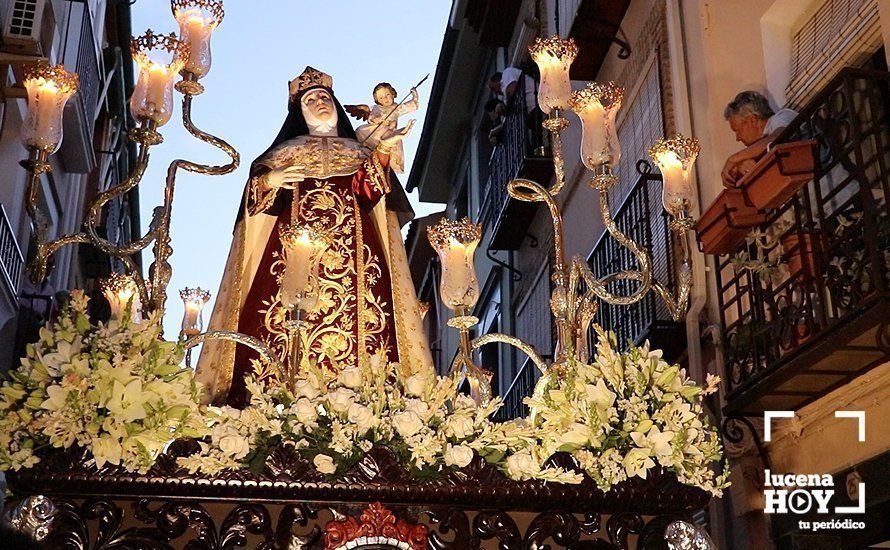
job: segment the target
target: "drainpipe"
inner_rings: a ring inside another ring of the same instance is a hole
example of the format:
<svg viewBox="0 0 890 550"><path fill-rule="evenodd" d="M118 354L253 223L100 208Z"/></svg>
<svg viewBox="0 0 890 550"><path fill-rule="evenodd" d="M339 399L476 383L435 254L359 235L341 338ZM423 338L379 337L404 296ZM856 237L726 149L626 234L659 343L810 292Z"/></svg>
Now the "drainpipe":
<svg viewBox="0 0 890 550"><path fill-rule="evenodd" d="M688 70L685 52L685 41L681 2L677 0L668 0L666 4L666 21L669 34L669 54L673 61L671 65L672 77L676 89L675 104L677 130L687 135L694 135L691 113L691 103ZM690 377L701 382L705 377L701 346L701 317L707 303L707 289L706 260L694 244L689 247L692 252L693 276L693 283L690 307L686 317L686 330ZM699 185L695 185L699 195L697 203L701 205ZM693 213L700 216L700 206L697 211Z"/></svg>

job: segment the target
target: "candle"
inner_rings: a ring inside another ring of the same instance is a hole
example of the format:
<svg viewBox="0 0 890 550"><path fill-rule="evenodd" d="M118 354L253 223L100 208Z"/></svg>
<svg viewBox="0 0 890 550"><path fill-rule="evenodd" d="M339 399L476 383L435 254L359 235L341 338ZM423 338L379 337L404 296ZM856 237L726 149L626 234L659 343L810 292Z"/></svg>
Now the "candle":
<svg viewBox="0 0 890 550"><path fill-rule="evenodd" d="M62 139L64 106L77 89L78 79L76 74L69 73L60 66L53 67L45 63L38 63L26 72L24 83L28 96L28 111L21 127L21 136L24 147L54 153L58 148Z"/></svg>
<svg viewBox="0 0 890 550"><path fill-rule="evenodd" d="M662 173L663 185L663 206L668 213L676 217L689 212L695 203L695 191L690 180L691 170L700 150L700 146L697 140L677 134L674 138L659 140L649 151L650 156Z"/></svg>
<svg viewBox="0 0 890 550"><path fill-rule="evenodd" d="M572 39L564 40L555 35L545 39L537 38L529 49L532 58L538 66L541 78L538 90L538 102L542 111L549 113L556 109L565 109L568 105L571 93L569 69L579 50Z"/></svg>
<svg viewBox="0 0 890 550"><path fill-rule="evenodd" d="M285 268L280 280L281 286L281 300L283 305L289 309L296 308L306 311L312 310L318 302L318 266L320 259L330 242L330 238L326 233L307 227L302 227L298 225L289 225L282 228L280 235L285 258Z"/></svg>
<svg viewBox="0 0 890 550"><path fill-rule="evenodd" d="M189 55L184 67L183 71L195 75L198 79L205 76L210 72L212 58L210 45L212 33L221 22L224 16L223 3L210 0L174 0L171 4L175 18L179 24L180 30L180 40L186 43L189 49Z"/></svg>
<svg viewBox="0 0 890 550"><path fill-rule="evenodd" d="M468 218L458 221L444 219L434 226L428 229L428 239L439 256L442 270L439 288L442 301L446 306L455 311L464 311L473 307L479 297L479 285L474 266L474 253L481 237L481 226L472 223Z"/></svg>
<svg viewBox="0 0 890 550"><path fill-rule="evenodd" d="M130 307L130 315L129 319L134 323L141 323L141 302L138 289L134 280L131 276L112 273L112 275L102 283L101 287L104 295L110 307L111 313L111 320L118 321L123 321L126 309Z"/></svg>
<svg viewBox="0 0 890 550"><path fill-rule="evenodd" d="M149 117L156 121L160 126L168 122L172 115L173 105L173 79L166 66L156 63L151 63L147 72L146 97L146 108L150 114Z"/></svg>
<svg viewBox="0 0 890 550"><path fill-rule="evenodd" d="M132 45L133 57L139 68L139 76L130 101L131 110L135 119L142 121L152 121L161 127L169 121L173 113L173 78L181 70L188 55L188 46L177 39L175 35L157 35L149 30L145 35L134 39ZM162 55L170 60L163 62L153 58Z"/></svg>
<svg viewBox="0 0 890 550"><path fill-rule="evenodd" d="M282 281L282 290L284 295L297 297L306 292L310 282L310 270L314 246L307 230L303 230L298 237L286 245L286 266ZM297 299L291 299L292 304L285 304L290 306L297 305Z"/></svg>
<svg viewBox="0 0 890 550"><path fill-rule="evenodd" d="M443 278L446 284L449 285L454 294L461 297L467 293L471 276L468 272L467 257L467 247L452 237L442 261L442 266Z"/></svg>
<svg viewBox="0 0 890 550"><path fill-rule="evenodd" d="M616 119L623 95L623 89L611 83L604 85L591 83L586 88L573 92L570 104L572 109L581 119L582 125L581 158L587 169L594 170L603 165L614 166L620 158L620 145L617 134Z"/></svg>

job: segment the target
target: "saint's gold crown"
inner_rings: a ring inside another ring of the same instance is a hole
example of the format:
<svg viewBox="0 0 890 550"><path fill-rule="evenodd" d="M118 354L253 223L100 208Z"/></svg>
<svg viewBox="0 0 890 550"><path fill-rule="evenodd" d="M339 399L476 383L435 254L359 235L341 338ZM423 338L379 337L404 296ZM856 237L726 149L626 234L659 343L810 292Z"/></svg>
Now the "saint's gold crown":
<svg viewBox="0 0 890 550"><path fill-rule="evenodd" d="M289 90L291 96L295 95L309 88L320 86L331 88L333 87L333 80L331 76L307 65L305 70L297 78L290 82Z"/></svg>

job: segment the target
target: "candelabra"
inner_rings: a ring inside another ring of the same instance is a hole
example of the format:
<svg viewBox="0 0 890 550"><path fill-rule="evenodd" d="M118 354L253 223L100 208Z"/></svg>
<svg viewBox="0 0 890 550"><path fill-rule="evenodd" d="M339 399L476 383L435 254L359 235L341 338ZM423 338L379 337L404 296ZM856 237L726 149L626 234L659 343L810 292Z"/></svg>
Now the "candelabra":
<svg viewBox="0 0 890 550"><path fill-rule="evenodd" d="M578 50L573 41L554 37L536 40L530 48L531 56L540 69L541 81L538 90L538 105L547 115L542 126L550 133L555 177L550 188L528 179L513 179L507 186L508 195L519 201L545 203L551 218L554 236L553 288L550 303L556 326L557 340L553 363L549 366L532 347L513 336L502 334L486 334L470 340L467 330L476 322L467 313L475 303L461 302L464 309L454 308L447 287L459 287L467 279L475 280L475 274L469 275L453 268L456 261L443 254L443 240L440 236L456 223L446 220L430 231L430 241L442 258L442 300L458 314L448 325L461 330L460 349L452 364L452 372L463 372L471 362L471 353L486 344L497 342L514 346L527 355L544 374L539 389L551 375L564 376L572 361L586 362L589 358L586 335L598 308L598 300L617 305L632 305L653 290L665 304L674 320L680 321L686 314L692 282L692 262L688 242L689 232L695 222L690 216L695 194L689 177L700 148L696 140L678 135L670 139L660 139L648 152L662 173L664 185L663 201L665 210L673 217L669 228L675 233L680 254L676 291L672 291L653 277L650 253L621 231L611 216L609 195L618 180L613 170L621 155L615 120L625 91L616 85L591 83L579 90L571 91L569 71ZM565 185L564 157L561 134L570 124L563 112L570 108L582 123L581 161L592 174L588 184L598 192L599 208L606 231L622 246L630 250L637 267L597 277L580 256L567 263L565 255L563 217L556 199ZM608 289L610 283L622 280L637 283L629 294L615 294Z"/></svg>
<svg viewBox="0 0 890 550"><path fill-rule="evenodd" d="M46 280L50 260L59 249L70 244L89 244L122 261L128 274L126 285L119 276L107 283L105 291L114 315L119 315L128 302L135 316L137 306L147 312L164 312L167 300L167 287L172 276L170 230L177 173L181 170L206 175L223 175L235 171L240 163L240 155L229 143L196 127L192 120L193 99L205 91L200 79L207 75L211 67L211 36L225 15L221 0L171 0L171 9L180 29L180 34L157 34L150 30L131 42L133 59L138 68L138 79L130 100L130 110L138 125L129 131L129 137L137 146L136 162L131 174L123 181L97 196L89 208L81 231L49 240L49 221L40 208L40 180L42 175L53 170L48 158L57 150L62 139L62 112L67 101L77 91L78 75L67 72L63 67L39 63L27 71L24 83L28 93L28 112L22 126L22 141L30 156L20 164L29 172L26 208L34 223L34 256L28 267L29 276L36 285ZM221 165L205 165L182 159L175 160L169 165L162 204L155 208L147 233L128 243L112 243L99 234L103 209L112 201L136 189L145 174L150 158L150 148L164 141L159 130L173 117L174 89L182 93L182 123L192 136L223 151L231 161ZM274 356L264 344L255 338L226 331L200 332L200 327L182 327L187 349L211 339L231 340L255 348L264 360L275 363ZM154 260L148 271L148 280L144 279L133 257L153 245ZM120 291L125 286L125 292L135 294L124 302ZM182 80L174 84L178 74Z"/></svg>

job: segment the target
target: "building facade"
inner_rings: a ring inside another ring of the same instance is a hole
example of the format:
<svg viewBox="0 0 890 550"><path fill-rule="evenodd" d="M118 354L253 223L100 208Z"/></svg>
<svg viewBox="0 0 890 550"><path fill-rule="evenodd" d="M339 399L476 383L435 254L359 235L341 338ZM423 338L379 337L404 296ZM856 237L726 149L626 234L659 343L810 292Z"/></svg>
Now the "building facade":
<svg viewBox="0 0 890 550"><path fill-rule="evenodd" d="M3 111L0 129L0 164L5 181L0 187L0 369L5 371L50 314L60 292L77 287L93 294L100 278L121 267L87 245L63 247L52 260L53 268L46 282L37 285L28 280L24 267L28 259L33 224L25 209L27 175L18 162L28 156L19 139L19 129L27 108L22 82L25 68L42 59L79 74L79 90L66 106L63 125L64 136L60 151L51 157L53 172L43 175L40 202L50 221L50 238L78 232L92 198L125 179L136 156L126 137L126 129L133 127L127 104L133 85L133 70L129 55L130 25L130 3L99 0L77 2L65 0L1 0L2 42L0 46L0 67L3 77ZM102 229L111 242L126 242L139 231L138 198L135 192L120 200L113 201L105 210Z"/></svg>
<svg viewBox="0 0 890 550"><path fill-rule="evenodd" d="M649 341L701 380L711 372L725 381L711 407L726 436L734 486L702 517L722 548L859 548L889 540L879 472L890 464L890 430L883 421L890 383L890 329L888 323L890 224L887 201L890 190L890 77L887 73L890 3L885 0L768 0L721 2L665 0L540 0L478 1L455 0L444 39L419 149L407 184L425 201L445 203L445 215L452 218L467 216L483 225L484 235L475 259L482 292L474 314L481 319L477 333L504 332L523 338L545 356L552 354L555 337L550 312L552 229L546 209L513 200L505 193L508 181L521 176L547 185L553 176L548 138L536 130L523 87L534 86L538 75L526 49L535 37L556 33L574 38L580 51L571 71L574 89L591 80L615 82L627 90L617 122L622 155L615 169L621 183L610 192L611 212L621 228L650 250L655 277L671 286L676 277L676 243L661 205L661 177L648 160L647 150L661 135L695 135L703 145L696 169L698 196L695 218L700 218L723 192L721 172L728 156L741 149L724 117L724 107L743 89L762 92L775 110L788 107L800 113L774 143L805 145L813 164L790 177L798 186L742 230L737 245L714 255L694 250L695 284L687 319L677 324L653 294L631 307L602 306L595 321L618 334L620 340ZM593 188L577 152L581 126L571 113L572 124L564 133L566 188L558 199L565 217L567 257L583 256L599 276L635 265L603 229ZM868 487L863 529L813 532L799 527L800 514L765 514L765 470L784 473L831 474L840 506L858 501L858 480ZM419 227L409 233L409 253L419 297L431 304L425 323L441 370L445 370L457 351L457 334L444 323L450 314L437 298L438 267ZM505 399L504 417L520 415L537 375L533 364L508 348L492 346L482 349L477 362L493 371L495 391ZM499 136L491 139L489 76L512 66L528 74L508 107ZM776 424L765 442L763 419L766 410L792 411L793 419ZM854 423L834 415L836 410L864 411L865 441L857 440ZM751 185L773 185L765 169L746 178ZM743 238L757 234L773 236L766 242Z"/></svg>

